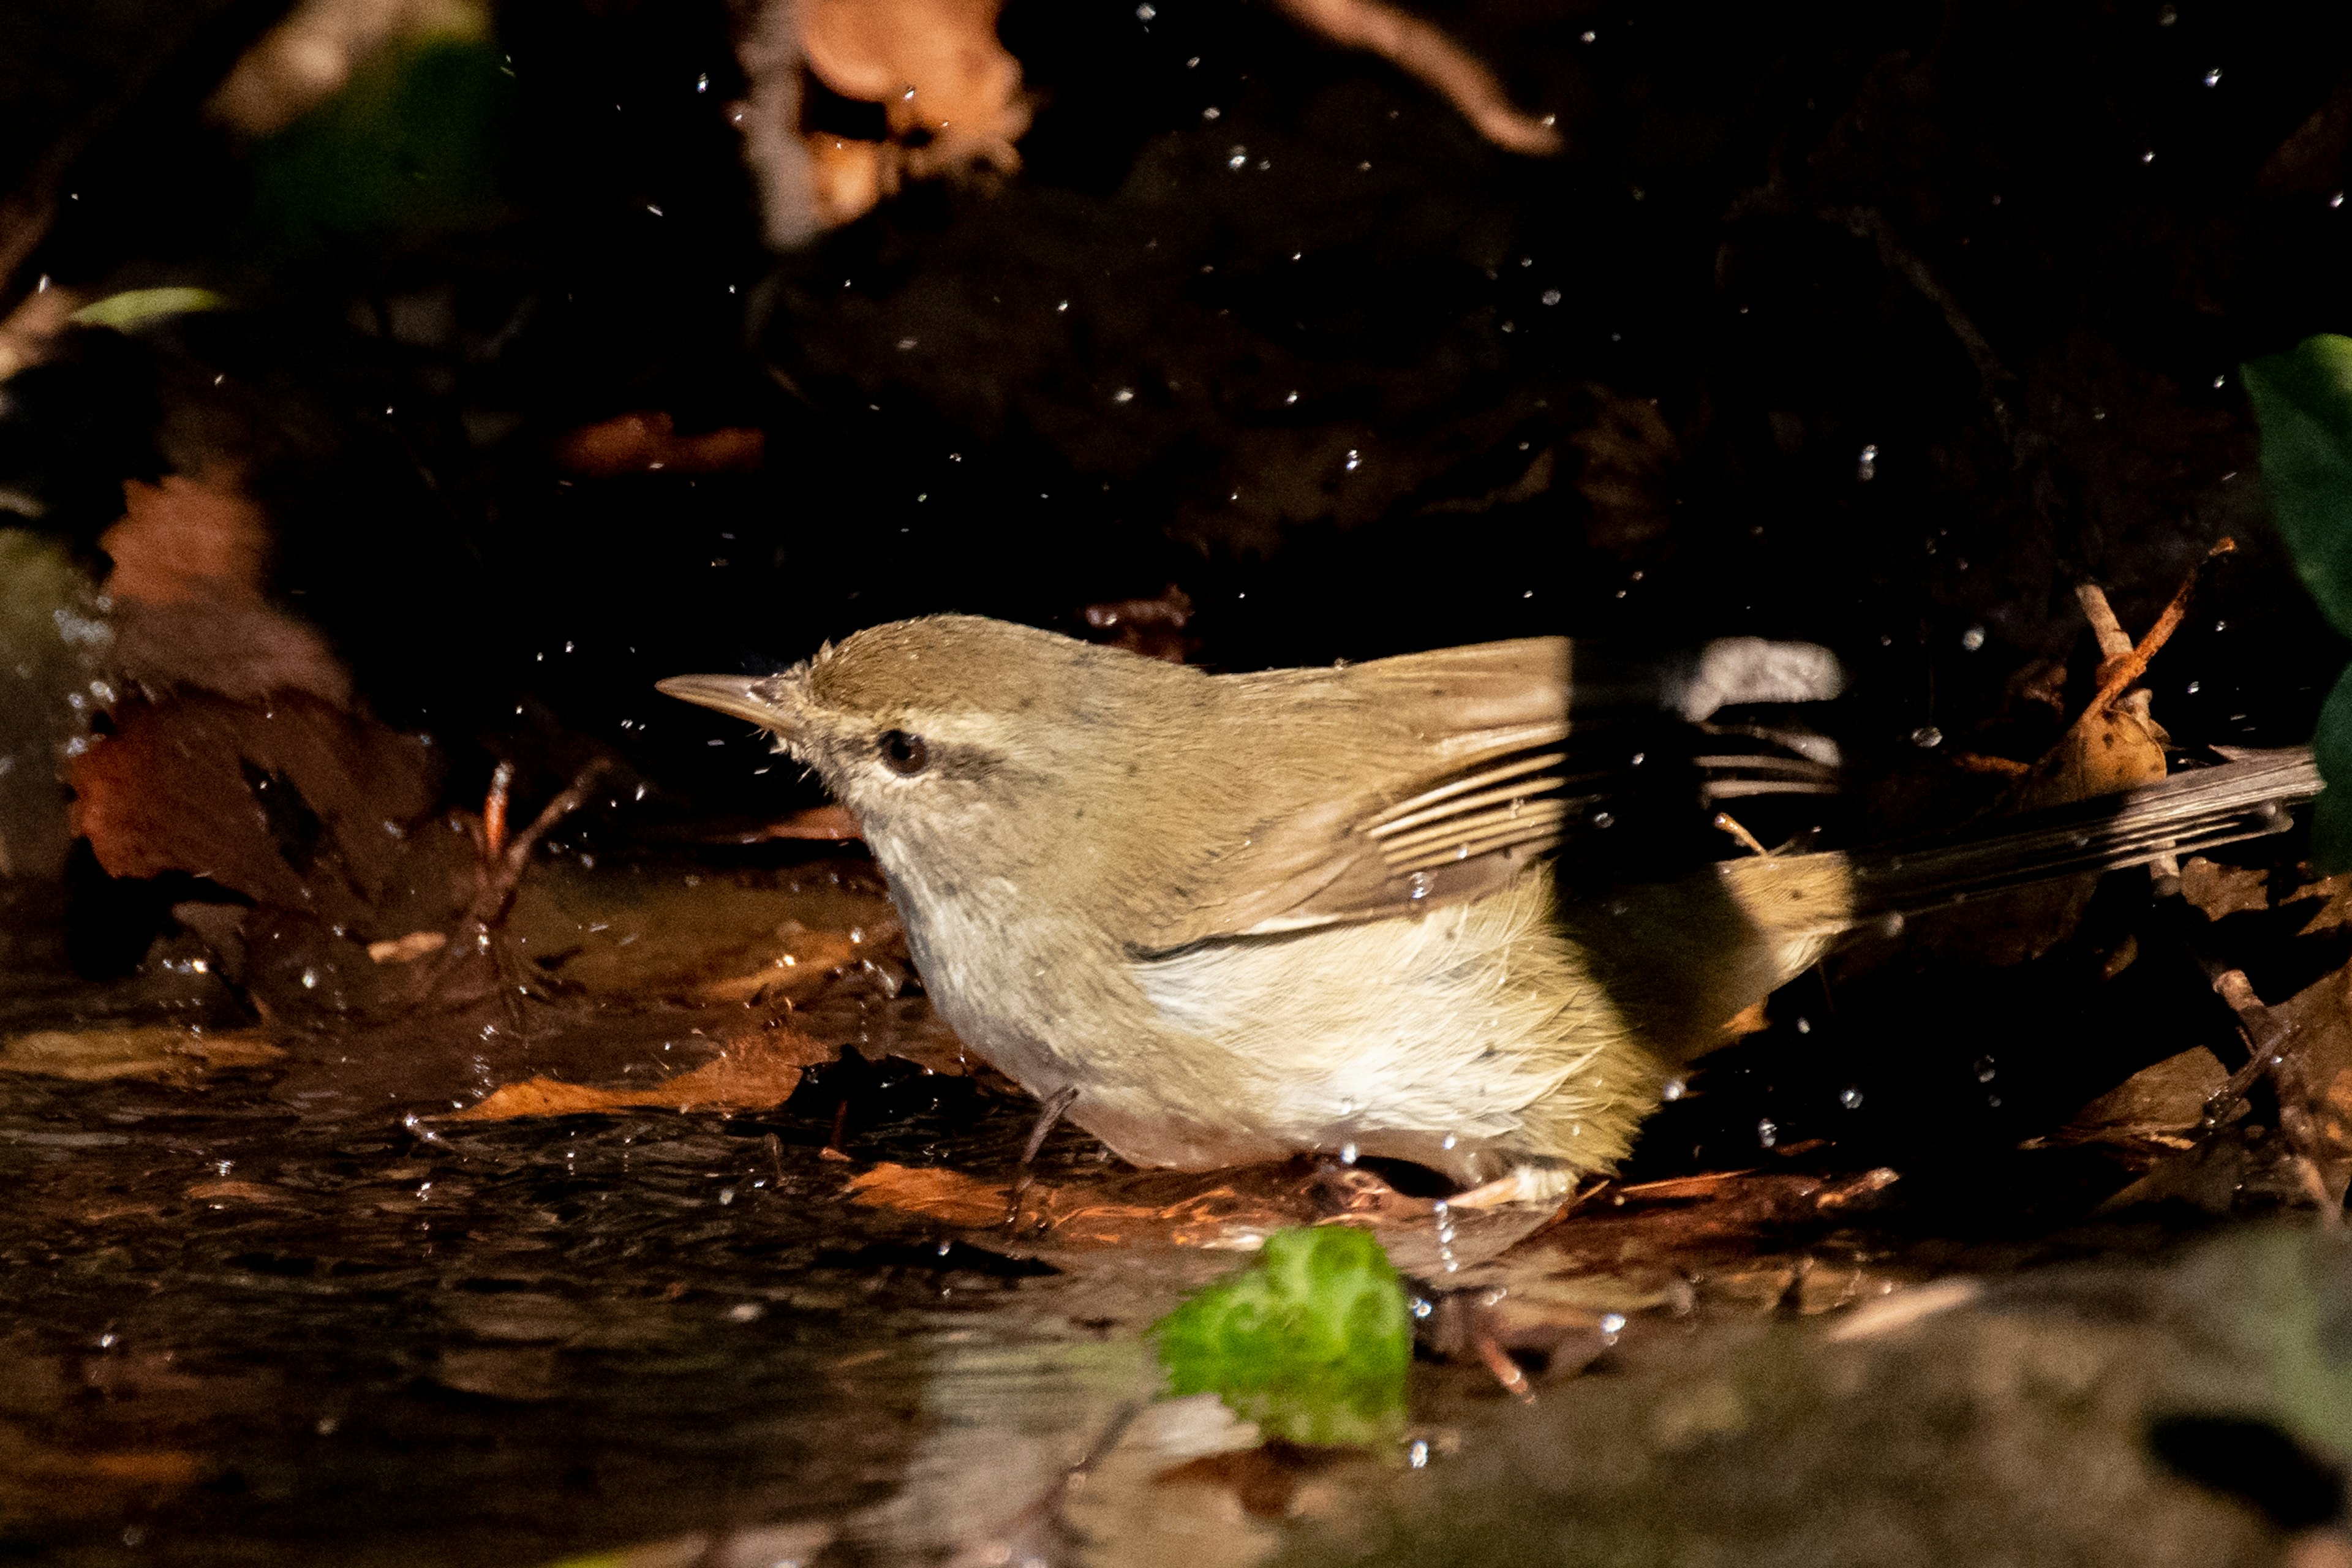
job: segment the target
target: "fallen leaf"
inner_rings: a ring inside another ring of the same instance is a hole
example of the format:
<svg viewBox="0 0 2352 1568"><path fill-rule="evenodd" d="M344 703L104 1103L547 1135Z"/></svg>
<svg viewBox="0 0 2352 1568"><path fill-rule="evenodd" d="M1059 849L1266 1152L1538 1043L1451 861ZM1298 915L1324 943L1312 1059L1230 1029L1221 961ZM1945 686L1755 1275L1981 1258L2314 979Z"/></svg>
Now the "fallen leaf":
<svg viewBox="0 0 2352 1568"><path fill-rule="evenodd" d="M286 692L257 707L205 693L188 693L161 705L132 698L117 705L114 733L95 740L68 764L74 831L89 841L100 866L111 876L139 878L179 870L205 878L263 904L339 922L364 924L368 910L399 867L408 832L434 805L436 782L432 754L421 742L310 695Z"/></svg>
<svg viewBox="0 0 2352 1568"><path fill-rule="evenodd" d="M2210 1049L2200 1045L2143 1068L2121 1084L2083 1107L2053 1142L2107 1141L2130 1142L2179 1135L2198 1127L2204 1118L2206 1104L2226 1086L2230 1075Z"/></svg>
<svg viewBox="0 0 2352 1568"><path fill-rule="evenodd" d="M39 1031L16 1036L0 1046L0 1070L90 1082L133 1078L194 1083L208 1071L267 1066L283 1058L285 1052L257 1034L247 1032L202 1033L167 1025L73 1031Z"/></svg>
<svg viewBox="0 0 2352 1568"><path fill-rule="evenodd" d="M420 930L399 938L369 942L366 950L372 962L379 963L410 963L440 951L447 942L446 932Z"/></svg>
<svg viewBox="0 0 2352 1568"><path fill-rule="evenodd" d="M230 1203L251 1203L270 1205L289 1205L300 1203L299 1196L284 1189L248 1181L219 1179L196 1184L184 1190L184 1197L221 1206Z"/></svg>
<svg viewBox="0 0 2352 1568"><path fill-rule="evenodd" d="M1202 1172L1121 1171L1092 1180L1037 1181L1022 1188L1016 1222L1006 1226L1013 1184L943 1168L912 1167L885 1162L854 1176L844 1191L854 1204L909 1213L954 1226L1013 1234L1027 1244L1055 1247L1168 1246L1221 1250L1255 1250L1274 1232L1304 1226L1342 1223L1377 1230L1402 1268L1437 1279L1499 1254L1549 1221L1555 1210L1542 1205L1507 1205L1438 1215L1432 1202L1396 1194L1368 1172L1302 1168L1302 1162Z"/></svg>
<svg viewBox="0 0 2352 1568"><path fill-rule="evenodd" d="M835 973L860 960L860 950L845 932L800 931L784 935L785 948L747 972L704 984L696 989L695 997L702 1001L750 1003L757 999L782 1000L796 999L813 994Z"/></svg>
<svg viewBox="0 0 2352 1568"><path fill-rule="evenodd" d="M194 686L248 702L265 702L280 693L305 692L338 709L351 706L350 677L318 631L268 602L261 587L270 544L266 518L226 476L209 472L200 478L167 474L157 484L124 481L125 514L99 541L113 563L100 592L113 603L113 661L124 672L156 692Z"/></svg>
<svg viewBox="0 0 2352 1568"><path fill-rule="evenodd" d="M1181 665L1198 646L1198 639L1185 634L1196 608L1189 595L1172 583L1155 597L1109 601L1087 605L1082 617L1094 638L1151 658Z"/></svg>
<svg viewBox="0 0 2352 1568"><path fill-rule="evenodd" d="M698 1068L646 1089L601 1089L540 1077L500 1088L449 1120L469 1121L591 1113L644 1108L690 1110L765 1110L784 1104L797 1087L805 1068L835 1059L838 1050L787 1028L772 1028L730 1041L723 1056Z"/></svg>
<svg viewBox="0 0 2352 1568"><path fill-rule="evenodd" d="M570 471L594 478L613 478L629 474L667 471L690 475L758 471L764 460L764 432L756 428L727 427L691 437L677 436L671 415L658 411L628 413L570 432L559 445L558 461Z"/></svg>
<svg viewBox="0 0 2352 1568"><path fill-rule="evenodd" d="M2263 910L2269 908L2268 872L2264 869L2221 865L2201 856L2187 861L2181 868L2181 893L2189 904L2215 921L2234 913Z"/></svg>

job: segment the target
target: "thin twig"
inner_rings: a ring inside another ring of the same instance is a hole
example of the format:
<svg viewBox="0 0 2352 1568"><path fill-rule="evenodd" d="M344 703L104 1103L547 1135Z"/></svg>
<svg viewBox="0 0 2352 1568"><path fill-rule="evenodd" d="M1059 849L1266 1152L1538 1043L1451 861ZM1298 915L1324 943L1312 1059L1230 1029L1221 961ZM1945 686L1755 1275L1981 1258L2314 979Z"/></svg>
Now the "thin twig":
<svg viewBox="0 0 2352 1568"><path fill-rule="evenodd" d="M2234 539L2226 537L2217 542L2201 562L2189 573L2148 632L2128 652L2102 661L2099 689L2090 704L2088 711L2103 711L2141 678L2156 653L2160 650L2183 621L2189 600L2212 561L2237 549Z"/></svg>

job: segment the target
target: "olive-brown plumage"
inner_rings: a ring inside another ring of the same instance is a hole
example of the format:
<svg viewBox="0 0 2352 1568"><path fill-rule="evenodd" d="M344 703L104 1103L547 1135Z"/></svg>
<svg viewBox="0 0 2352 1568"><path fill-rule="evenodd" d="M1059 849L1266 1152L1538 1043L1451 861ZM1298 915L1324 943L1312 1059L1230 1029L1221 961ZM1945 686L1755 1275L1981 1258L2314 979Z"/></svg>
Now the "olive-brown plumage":
<svg viewBox="0 0 2352 1568"><path fill-rule="evenodd" d="M1906 879L1833 854L1759 857L1712 864L1558 908L1549 858L1609 825L1588 737L1601 734L1602 772L1637 767L1585 719L1646 704L1695 717L1720 702L1829 696L1835 666L1821 649L1740 641L1646 687L1556 637L1484 645L1334 668L1217 676L990 619L941 616L876 626L774 678L677 677L662 689L764 725L856 815L906 921L915 959L940 1012L971 1047L1043 1099L1072 1089L1068 1116L1135 1163L1200 1168L1318 1151L1412 1159L1471 1184L1511 1174L1510 1194L1538 1196L1620 1158L1673 1068L1864 916L1903 904ZM2071 851L2078 867L2116 860L2104 830ZM1946 880L2000 863L1990 850L1945 868Z"/></svg>

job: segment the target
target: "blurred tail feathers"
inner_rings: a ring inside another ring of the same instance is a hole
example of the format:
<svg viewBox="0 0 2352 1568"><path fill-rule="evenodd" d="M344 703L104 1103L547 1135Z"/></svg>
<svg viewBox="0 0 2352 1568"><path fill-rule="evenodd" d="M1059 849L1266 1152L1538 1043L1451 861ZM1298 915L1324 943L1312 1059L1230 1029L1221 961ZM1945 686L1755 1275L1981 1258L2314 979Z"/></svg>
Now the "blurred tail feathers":
<svg viewBox="0 0 2352 1568"><path fill-rule="evenodd" d="M1915 912L2031 883L2070 876L2101 873L2284 831L2293 825L2289 807L2315 799L2324 786L2308 747L2267 752L2244 752L2226 764L2177 773L2158 784L2025 815L1985 822L1935 842L1864 851L1853 856L1856 913L1862 916Z"/></svg>

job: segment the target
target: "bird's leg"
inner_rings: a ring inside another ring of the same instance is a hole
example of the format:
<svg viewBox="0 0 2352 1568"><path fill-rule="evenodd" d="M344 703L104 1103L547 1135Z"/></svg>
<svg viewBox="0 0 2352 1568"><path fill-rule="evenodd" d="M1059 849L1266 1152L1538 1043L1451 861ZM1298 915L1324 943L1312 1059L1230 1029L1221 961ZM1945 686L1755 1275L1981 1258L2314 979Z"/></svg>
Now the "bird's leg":
<svg viewBox="0 0 2352 1568"><path fill-rule="evenodd" d="M1048 1136L1078 1095L1078 1089L1074 1084L1058 1090L1044 1102L1026 1141L1019 1162L1015 1179L1009 1192L1004 1224L1008 1229L1017 1227L1021 1203L1034 1181L1034 1163Z"/></svg>
<svg viewBox="0 0 2352 1568"><path fill-rule="evenodd" d="M484 805L479 842L481 856L475 894L460 919L455 937L436 954L425 982L427 992L440 989L467 953L488 956L496 985L509 1010L510 1022L520 1023L519 996L538 994L540 984L495 935L510 910L531 856L545 834L585 803L594 786L613 764L601 758L588 764L521 832L509 837L508 815L513 774L512 763L502 762L495 768Z"/></svg>

